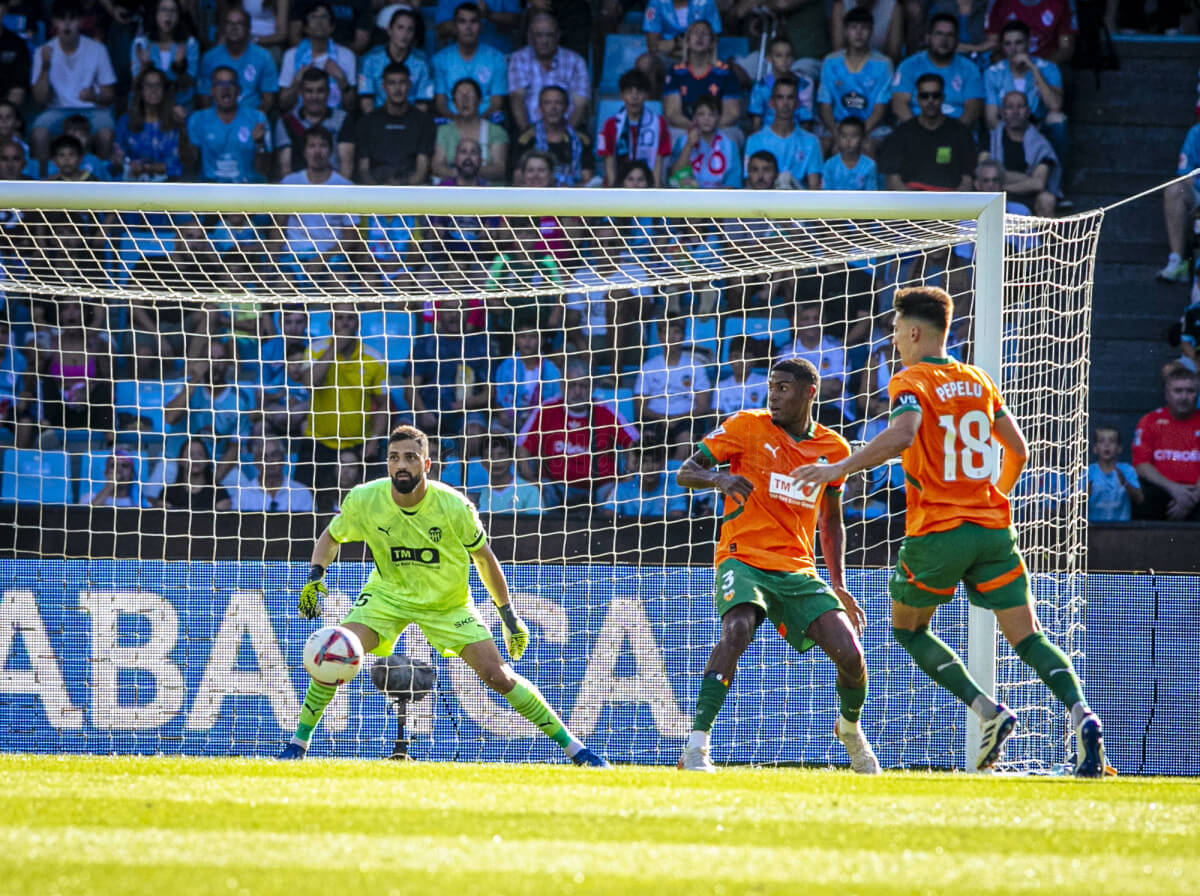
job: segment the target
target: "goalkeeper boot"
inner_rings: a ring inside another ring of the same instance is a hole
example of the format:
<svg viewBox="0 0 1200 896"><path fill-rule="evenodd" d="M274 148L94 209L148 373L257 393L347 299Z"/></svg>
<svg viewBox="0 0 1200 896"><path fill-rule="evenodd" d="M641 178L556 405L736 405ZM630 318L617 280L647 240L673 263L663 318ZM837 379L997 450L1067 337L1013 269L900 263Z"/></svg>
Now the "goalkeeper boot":
<svg viewBox="0 0 1200 896"><path fill-rule="evenodd" d="M304 760L307 751L305 747L295 742L289 742L278 756L277 760Z"/></svg>
<svg viewBox="0 0 1200 896"><path fill-rule="evenodd" d="M1017 716L1003 704L997 704L997 714L991 719L981 723L981 745L975 764L976 770L983 771L991 768L999 759L1006 741L1014 732L1017 726Z"/></svg>
<svg viewBox="0 0 1200 896"><path fill-rule="evenodd" d="M709 748L705 746L695 746L686 748L677 765L677 769L711 773L715 773L717 769L711 760Z"/></svg>
<svg viewBox="0 0 1200 896"><path fill-rule="evenodd" d="M853 771L859 774L881 774L881 768L877 757L859 725L848 726L844 727L841 719L835 722L835 735L845 748L850 758L850 766Z"/></svg>
<svg viewBox="0 0 1200 896"><path fill-rule="evenodd" d="M1102 778L1109 772L1105 757L1102 727L1100 720L1095 715L1088 715L1081 722L1076 731L1077 749L1077 762L1074 773L1076 777L1095 778Z"/></svg>
<svg viewBox="0 0 1200 896"><path fill-rule="evenodd" d="M584 746L572 758L573 763L578 766L594 767L599 768L611 768L611 766L604 758L599 756Z"/></svg>

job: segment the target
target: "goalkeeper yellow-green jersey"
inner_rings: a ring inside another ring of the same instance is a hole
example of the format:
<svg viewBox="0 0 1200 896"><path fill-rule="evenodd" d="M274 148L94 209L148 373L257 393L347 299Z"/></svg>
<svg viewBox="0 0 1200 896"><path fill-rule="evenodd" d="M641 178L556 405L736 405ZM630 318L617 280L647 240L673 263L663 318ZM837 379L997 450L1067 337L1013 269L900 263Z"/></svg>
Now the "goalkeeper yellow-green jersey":
<svg viewBox="0 0 1200 896"><path fill-rule="evenodd" d="M469 554L486 545L486 535L476 509L465 496L453 488L435 480L427 480L426 494L414 508L402 508L393 501L391 480L385 477L355 487L346 497L339 512L329 525L329 533L339 543L362 541L370 548L376 566L363 590L379 585L404 602L430 609L447 609L469 604Z"/></svg>

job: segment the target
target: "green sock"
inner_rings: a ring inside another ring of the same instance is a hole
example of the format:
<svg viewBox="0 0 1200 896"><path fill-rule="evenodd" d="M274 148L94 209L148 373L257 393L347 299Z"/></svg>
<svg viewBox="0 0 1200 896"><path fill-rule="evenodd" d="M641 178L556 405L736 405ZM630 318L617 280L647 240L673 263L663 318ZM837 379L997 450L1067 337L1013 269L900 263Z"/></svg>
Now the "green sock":
<svg viewBox="0 0 1200 896"><path fill-rule="evenodd" d="M1018 656L1033 669L1052 692L1066 707L1071 708L1078 703L1086 704L1080 683L1069 658L1040 632L1035 632L1016 645L1014 649Z"/></svg>
<svg viewBox="0 0 1200 896"><path fill-rule="evenodd" d="M311 679L304 699L294 739L307 744L326 707L336 693L336 686L324 685Z"/></svg>
<svg viewBox="0 0 1200 896"><path fill-rule="evenodd" d="M956 653L926 628L916 631L893 628L893 633L896 640L910 655L921 669L935 682L948 690L969 707L983 693L971 676Z"/></svg>
<svg viewBox="0 0 1200 896"><path fill-rule="evenodd" d="M714 722L724 703L731 683L718 672L708 672L702 679L697 700L697 706L692 731L710 731Z"/></svg>
<svg viewBox="0 0 1200 896"><path fill-rule="evenodd" d="M862 687L849 687L842 685L839 680L836 684L836 689L840 699L840 714L846 721L855 723L859 721L862 709L865 703L867 692L866 682Z"/></svg>
<svg viewBox="0 0 1200 896"><path fill-rule="evenodd" d="M572 745L580 743L563 724L561 720L551 708L536 686L514 671L513 676L516 680L516 684L512 690L504 696L512 708L534 724L564 750L568 750Z"/></svg>

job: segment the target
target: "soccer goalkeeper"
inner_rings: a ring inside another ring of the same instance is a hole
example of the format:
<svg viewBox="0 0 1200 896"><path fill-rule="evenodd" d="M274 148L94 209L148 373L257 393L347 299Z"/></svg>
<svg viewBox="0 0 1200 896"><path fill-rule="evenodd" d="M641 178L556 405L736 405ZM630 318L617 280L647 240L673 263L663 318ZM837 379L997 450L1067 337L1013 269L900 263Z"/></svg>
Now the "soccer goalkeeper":
<svg viewBox="0 0 1200 896"><path fill-rule="evenodd" d="M529 645L529 631L511 607L506 579L490 547L476 510L458 491L426 477L430 464L427 436L414 426L399 426L389 436L387 455L388 476L353 488L313 549L309 579L299 599L299 614L310 619L320 615L320 596L327 593L322 577L343 542L365 541L371 550L376 566L342 624L360 637L364 650L383 656L390 655L399 635L409 623L417 623L431 645L447 657L460 656L485 684L505 697L511 706L557 743L577 765L605 767L609 764L571 734L536 687L502 660L492 635L471 601L468 587L469 559L473 561L499 612L507 652L515 662ZM278 758L304 759L312 733L337 688L310 681L295 734Z"/></svg>

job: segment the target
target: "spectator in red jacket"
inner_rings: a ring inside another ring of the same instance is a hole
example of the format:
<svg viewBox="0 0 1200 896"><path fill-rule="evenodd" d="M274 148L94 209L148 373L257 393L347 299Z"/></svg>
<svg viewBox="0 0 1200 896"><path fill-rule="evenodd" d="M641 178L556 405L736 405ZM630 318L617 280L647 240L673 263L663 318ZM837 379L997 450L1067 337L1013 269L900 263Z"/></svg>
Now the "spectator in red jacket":
<svg viewBox="0 0 1200 896"><path fill-rule="evenodd" d="M1165 405L1143 416L1135 429L1132 459L1145 493L1145 501L1140 507L1140 517L1147 519L1200 521L1200 412L1197 408L1198 375L1182 364L1173 364L1165 373Z"/></svg>

